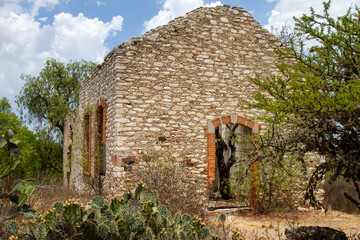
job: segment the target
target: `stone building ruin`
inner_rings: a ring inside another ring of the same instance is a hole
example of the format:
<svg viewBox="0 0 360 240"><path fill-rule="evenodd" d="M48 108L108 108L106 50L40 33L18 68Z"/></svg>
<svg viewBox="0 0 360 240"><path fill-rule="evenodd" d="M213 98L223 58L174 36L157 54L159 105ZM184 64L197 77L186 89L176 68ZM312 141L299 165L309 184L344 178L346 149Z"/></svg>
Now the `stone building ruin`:
<svg viewBox="0 0 360 240"><path fill-rule="evenodd" d="M210 184L219 184L219 166L216 155L216 133L223 126L241 126L242 131L252 135L259 133L261 123L254 120L260 113L257 109L245 110L240 108L239 98L250 99L257 89L248 79L256 74L265 77L278 72L275 64L277 60L274 50L281 46L281 41L260 26L250 14L241 8L224 5L211 8L199 8L171 21L166 25L149 31L139 38L134 38L113 49L105 59L81 85L79 108L65 118L64 143L64 184L77 189L87 189L91 178L100 180L94 184L105 194L115 194L125 189L127 184L131 181L129 171L126 166L128 160L135 159L142 150L150 148L170 153L181 161L185 158L192 163L189 168L205 193Z"/></svg>

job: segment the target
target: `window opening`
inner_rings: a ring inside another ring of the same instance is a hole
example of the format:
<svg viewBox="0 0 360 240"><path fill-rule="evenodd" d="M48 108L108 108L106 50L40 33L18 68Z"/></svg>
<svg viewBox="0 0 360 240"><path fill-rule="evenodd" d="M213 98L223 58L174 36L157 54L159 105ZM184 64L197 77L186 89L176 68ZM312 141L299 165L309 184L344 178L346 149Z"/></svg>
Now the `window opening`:
<svg viewBox="0 0 360 240"><path fill-rule="evenodd" d="M103 125L104 117L104 108L101 106L100 105L97 111L97 137L98 147L97 151L98 153L99 169L99 173L101 176L105 176L106 174L106 154L104 140L104 132L103 134L104 128L104 123Z"/></svg>
<svg viewBox="0 0 360 240"><path fill-rule="evenodd" d="M90 176L91 165L90 146L90 116L87 112L84 117L84 169L85 173L89 174Z"/></svg>
<svg viewBox="0 0 360 240"><path fill-rule="evenodd" d="M73 136L73 132L72 125L70 125L69 130L69 145L67 151L67 162L68 166L66 174L67 178L67 185L70 186L70 181L72 169L72 162L71 160L72 156L72 152Z"/></svg>

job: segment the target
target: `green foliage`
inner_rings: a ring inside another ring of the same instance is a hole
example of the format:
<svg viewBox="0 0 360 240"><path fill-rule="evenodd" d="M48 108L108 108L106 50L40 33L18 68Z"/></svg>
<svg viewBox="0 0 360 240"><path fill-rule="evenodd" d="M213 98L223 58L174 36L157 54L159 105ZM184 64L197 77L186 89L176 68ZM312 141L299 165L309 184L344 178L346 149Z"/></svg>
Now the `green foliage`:
<svg viewBox="0 0 360 240"><path fill-rule="evenodd" d="M86 78L95 67L95 63L84 61L76 61L65 64L60 62L55 59L48 59L38 76L22 75L21 77L25 82L24 86L16 100L22 115L30 121L35 120L40 124L37 129L37 134L34 134L22 126L22 122L9 110L9 105L5 100L0 102L0 109L5 109L0 115L0 123L3 114L6 121L14 122L12 125L16 124L16 128L13 128L24 141L19 142L25 146L20 146L24 151L23 156L20 157L21 163L21 169L19 169L19 175L29 177L39 172L50 177L61 176L62 170L62 136L64 125L64 119L67 114L75 109L78 105L79 98L78 93L81 81Z"/></svg>
<svg viewBox="0 0 360 240"><path fill-rule="evenodd" d="M6 227L8 230L10 234L15 235L17 234L18 230L18 224L16 222L10 221L6 223Z"/></svg>
<svg viewBox="0 0 360 240"><path fill-rule="evenodd" d="M44 122L52 128L54 127L59 130L59 133L62 133L64 128L64 123L63 121L66 115L77 107L79 99L78 93L81 81L87 77L95 67L95 63L84 61L76 61L65 64L55 59L48 59L46 62L44 67L37 77L29 75L22 75L21 77L25 82L24 86L17 98L17 102L20 109L27 112L27 116L30 121L34 119L40 122Z"/></svg>
<svg viewBox="0 0 360 240"><path fill-rule="evenodd" d="M250 170L249 166L250 164L248 160L246 160L247 161L246 163L242 163L242 161L239 161L235 171L232 174L229 182L230 186L229 186L232 191L233 196L237 199L249 204L250 181Z"/></svg>
<svg viewBox="0 0 360 240"><path fill-rule="evenodd" d="M15 156L19 155L20 151L19 147L14 143L9 140L14 137L14 132L10 128L5 132L4 137L0 137L0 142L2 142L0 148L3 148L7 146L8 154L11 158L7 161L4 161L3 167L0 171L0 179L8 176L11 172L15 170L20 161L15 158ZM23 207L27 199L27 197L31 195L37 186L37 183L35 179L28 179L24 180L20 179L16 179L13 184L12 189L9 194L12 194L16 192L20 192L20 196L16 202L18 207L21 207L16 209ZM4 196L11 199L12 195L5 194ZM0 193L2 193L2 188L0 188Z"/></svg>
<svg viewBox="0 0 360 240"><path fill-rule="evenodd" d="M0 112L6 112L10 113L11 111L11 106L7 99L4 97L0 99Z"/></svg>
<svg viewBox="0 0 360 240"><path fill-rule="evenodd" d="M251 139L252 147L253 151L249 152L247 157L251 159L250 165L247 158L238 160L239 166L233 175L231 181L232 187L236 197L242 200L247 200L255 212L263 213L293 210L303 204L302 196L306 188L306 183L309 177L306 166L303 160L310 157L294 149L290 152L287 147L287 142L284 137L278 129L272 128L255 139Z"/></svg>
<svg viewBox="0 0 360 240"><path fill-rule="evenodd" d="M262 213L277 211L277 212L282 211L294 210L301 205L303 201L301 193L303 193L305 189L306 177L307 177L306 172L302 171L301 163L289 158L286 159L280 163L273 158L266 161L261 161L258 163L255 171L257 176L256 180L252 184L252 188L257 190L258 195L255 204L255 211Z"/></svg>
<svg viewBox="0 0 360 240"><path fill-rule="evenodd" d="M10 174L10 172L14 171L18 164L19 164L20 160L15 159L15 156L19 154L20 152L18 146L14 143L9 140L14 137L14 133L12 129L8 128L3 137L0 137L0 148L4 148L7 147L9 159L1 162L0 178L3 178Z"/></svg>
<svg viewBox="0 0 360 240"><path fill-rule="evenodd" d="M21 120L12 112L10 104L6 98L2 98L0 101L0 123L0 132L6 132L8 128L12 129L16 136L11 139L13 151L17 149L13 146L14 142L22 151L16 156L17 164L16 169L13 173L14 177L19 178L27 178L32 177L40 172L50 177L60 173L62 169L61 165L62 163L62 150L61 145L53 140L45 130L40 131L35 134L27 128ZM8 153L9 148L0 148L0 169L3 170L9 166L8 162L13 161ZM0 147L7 143L4 136L0 138Z"/></svg>
<svg viewBox="0 0 360 240"><path fill-rule="evenodd" d="M94 198L90 208L86 209L74 200L69 200L65 204L59 203L55 203L54 208L41 215L36 215L36 219L21 223L11 222L7 226L9 232L20 239L128 239L206 239L210 236L210 232L201 219L178 213L173 217L167 209L163 206L158 205L158 201L156 192L146 189L144 185L140 184L136 187L135 194L130 193L124 194L121 199L113 198L110 203L100 197Z"/></svg>
<svg viewBox="0 0 360 240"><path fill-rule="evenodd" d="M22 207L26 201L28 196L32 195L32 194L38 185L36 180L34 179L28 179L24 180L20 179L18 179L14 181L11 192L9 193L11 194L18 191L19 193L20 191L20 195L18 203L19 206Z"/></svg>
<svg viewBox="0 0 360 240"><path fill-rule="evenodd" d="M83 208L79 205L72 202L68 203L70 204L65 204L64 208L63 209L63 216L66 222L71 225L75 225L79 223L82 219L85 214L85 212Z"/></svg>
<svg viewBox="0 0 360 240"><path fill-rule="evenodd" d="M36 136L36 140L33 145L33 149L37 154L38 157L37 164L38 167L35 169L39 174L46 175L48 179L60 177L62 176L62 146L60 142L53 138L50 130L44 128L37 131Z"/></svg>
<svg viewBox="0 0 360 240"><path fill-rule="evenodd" d="M20 152L19 147L12 141L14 136L14 131L9 128L1 138L0 136L0 149L7 148L7 154L10 158L1 159L0 182L0 199L3 201L0 201L0 238L3 238L3 228L6 222L6 227L11 234L17 234L18 230L18 226L16 222L8 221L8 220L17 218L21 213L26 218L32 218L34 211L29 208L31 207L25 204L27 197L31 195L35 189L37 185L36 181L32 179L24 180L16 180L13 185L12 189L9 193L4 186L3 178L8 178L10 173L13 173L21 160L16 159ZM20 192L20 196L15 195L14 192ZM3 100L0 104L4 104Z"/></svg>
<svg viewBox="0 0 360 240"><path fill-rule="evenodd" d="M255 103L248 103L247 107L264 110L268 113L263 117L269 127L275 126L276 129L284 129L264 140L266 144L260 143L264 147L271 147L287 154L282 157L294 154L301 161L306 161L304 157L306 152L316 152L327 157L324 162L317 166L308 186L307 197L315 204L314 194L317 183L322 180L326 172L331 172L334 180L340 176L352 181L360 197L360 189L358 184L360 180L360 152L358 147L360 143L360 43L360 9L356 8L348 11L346 15L334 19L329 15L330 1L324 3L324 14L316 14L312 8L310 16L305 15L299 19L295 19L297 35L302 35L304 40L292 39L291 46L283 49L279 52L282 63L278 65L278 69L283 74L266 78L256 77L251 80L262 90L254 94ZM280 137L281 141L273 142L274 136ZM306 43L309 39L312 44L309 49ZM266 154L256 159L258 160L266 158Z"/></svg>

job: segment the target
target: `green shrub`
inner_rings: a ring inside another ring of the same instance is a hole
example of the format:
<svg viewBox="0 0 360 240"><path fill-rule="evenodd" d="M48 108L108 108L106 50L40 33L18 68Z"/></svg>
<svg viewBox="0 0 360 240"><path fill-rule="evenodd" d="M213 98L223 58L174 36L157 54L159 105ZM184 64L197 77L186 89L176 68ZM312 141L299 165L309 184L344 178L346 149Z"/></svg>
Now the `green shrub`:
<svg viewBox="0 0 360 240"><path fill-rule="evenodd" d="M55 203L53 208L49 210L42 215L36 215L33 219L23 223L12 221L7 226L10 233L15 237L22 239L46 239L50 240L55 239L75 239L79 240L86 239L191 239L206 239L210 237L209 229L205 225L199 218L179 213L172 216L170 212L163 206L159 205L157 193L148 189L142 184L139 183L134 193L130 191L123 195L121 199L114 198L109 202L97 196L93 199L91 207L87 209L79 204L73 199L64 203Z"/></svg>
<svg viewBox="0 0 360 240"><path fill-rule="evenodd" d="M255 203L253 207L256 212L264 213L271 212L279 212L283 211L294 210L302 204L303 200L303 195L305 191L306 177L301 170L301 164L293 159L290 155L286 160L280 163L276 161L261 161L257 164L252 185L253 190L257 192Z"/></svg>
<svg viewBox="0 0 360 240"><path fill-rule="evenodd" d="M0 137L0 149L4 149L7 148L7 158L0 157L0 240L3 236L7 237L5 232L3 231L5 223L10 233L17 231L14 223L7 221L16 218L21 214L25 217L31 217L34 212L29 205L25 205L26 200L33 192L37 186L37 182L33 179L29 179L23 180L19 179L15 180L12 186L12 190L10 191L3 185L7 185L3 179L5 178L9 179L10 174L16 169L20 162L21 161L15 157L20 154L20 150L16 143L13 130L9 128L4 135ZM20 196L16 195L17 192L19 192Z"/></svg>

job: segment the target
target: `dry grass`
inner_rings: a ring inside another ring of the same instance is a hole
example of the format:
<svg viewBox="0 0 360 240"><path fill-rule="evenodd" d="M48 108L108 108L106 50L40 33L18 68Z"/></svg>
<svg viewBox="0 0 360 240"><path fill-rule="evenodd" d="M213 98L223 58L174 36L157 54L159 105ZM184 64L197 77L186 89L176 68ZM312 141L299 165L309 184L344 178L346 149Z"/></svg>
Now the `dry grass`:
<svg viewBox="0 0 360 240"><path fill-rule="evenodd" d="M347 182L342 180L341 180L336 181L331 183L325 182L324 187L325 193L323 205L328 209L345 212L348 213L360 213L360 210L344 196L344 192L348 193L351 196L358 201L359 201L355 188L351 182Z"/></svg>
<svg viewBox="0 0 360 240"><path fill-rule="evenodd" d="M185 214L196 215L201 217L205 215L205 208L204 203L207 202L204 198L204 194L199 191L199 185L194 180L193 174L190 172L186 163L180 163L168 154L159 152L152 152L141 157L139 167L133 169L132 174L137 178L135 182L144 182L149 189L157 191L160 203L164 205L173 214L180 211Z"/></svg>
<svg viewBox="0 0 360 240"><path fill-rule="evenodd" d="M251 212L246 213L232 212L211 212L206 221L212 232L223 239L231 239L232 230L238 231L243 238L253 240L268 239L273 240L286 239L284 232L286 228L289 229L294 229L303 226L311 226L330 227L345 232L350 240L360 240L360 220L359 215L343 213L338 211L331 211L326 213L321 211L311 210L303 210L301 211L296 211L283 213L269 214L258 214ZM225 231L223 231L223 227L219 217L222 214L226 214Z"/></svg>
<svg viewBox="0 0 360 240"><path fill-rule="evenodd" d="M52 208L54 203L59 202L64 202L69 199L76 198L80 203L86 204L92 200L93 195L84 193L80 193L67 188L62 185L62 183L55 183L55 184L39 186L29 198L27 203L32 206L32 208L38 212L42 213L51 208Z"/></svg>
<svg viewBox="0 0 360 240"><path fill-rule="evenodd" d="M285 239L284 232L285 228L295 228L301 226L325 226L344 231L351 240L360 240L360 220L359 215L353 214L348 214L337 211L324 212L312 210L304 210L284 213L268 214L257 214L250 212L245 213L233 212L229 213L213 212L209 212L208 216L205 220L206 224L210 228L212 233L224 239L231 239L232 230L237 230L244 239L253 239L257 240L264 239ZM52 207L53 203L59 201L63 202L70 198L75 198L83 203L90 202L93 196L89 194L80 194L64 187L60 184L53 184L39 187L29 200L29 203L39 212L43 212ZM219 218L221 214L226 214L225 227L222 223ZM178 210L182 203L173 203L173 208ZM189 204L193 201L197 201L196 197L190 199ZM188 194L187 198L191 198ZM8 239L4 237L3 239Z"/></svg>

